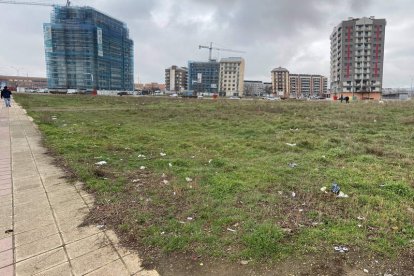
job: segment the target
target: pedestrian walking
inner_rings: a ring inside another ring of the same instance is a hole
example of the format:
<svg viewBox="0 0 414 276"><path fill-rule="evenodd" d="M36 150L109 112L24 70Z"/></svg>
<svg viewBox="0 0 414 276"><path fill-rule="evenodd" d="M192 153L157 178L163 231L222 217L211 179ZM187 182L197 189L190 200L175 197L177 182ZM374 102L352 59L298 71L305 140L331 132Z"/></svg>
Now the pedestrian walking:
<svg viewBox="0 0 414 276"><path fill-rule="evenodd" d="M341 104L342 103L344 99L343 95L341 93L340 100Z"/></svg>
<svg viewBox="0 0 414 276"><path fill-rule="evenodd" d="M1 99L5 99L4 100L6 107L11 107L11 97L12 93L11 92L7 87L8 86L4 86L4 88L1 92Z"/></svg>
<svg viewBox="0 0 414 276"><path fill-rule="evenodd" d="M345 98L345 102L348 103L349 103L349 96L346 96Z"/></svg>

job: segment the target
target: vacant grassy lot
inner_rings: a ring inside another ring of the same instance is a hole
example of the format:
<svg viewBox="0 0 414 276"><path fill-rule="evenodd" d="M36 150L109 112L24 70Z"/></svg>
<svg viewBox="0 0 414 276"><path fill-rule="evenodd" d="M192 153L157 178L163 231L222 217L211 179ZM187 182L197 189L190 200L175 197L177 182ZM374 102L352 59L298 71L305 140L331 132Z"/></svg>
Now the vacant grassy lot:
<svg viewBox="0 0 414 276"><path fill-rule="evenodd" d="M137 241L144 252L176 252L229 259L277 260L287 256L334 251L333 246L344 245L354 252L366 252L392 257L402 250L413 246L414 228L414 102L385 103L371 102L357 102L349 104L333 102L286 102L189 100L156 98L23 95L17 94L14 99L25 107L44 133L46 144L87 188L97 195L97 208L91 219L115 228L131 241ZM338 198L329 190L334 181L349 198ZM107 161L106 165L95 165L100 161ZM327 193L320 191L326 185Z"/></svg>

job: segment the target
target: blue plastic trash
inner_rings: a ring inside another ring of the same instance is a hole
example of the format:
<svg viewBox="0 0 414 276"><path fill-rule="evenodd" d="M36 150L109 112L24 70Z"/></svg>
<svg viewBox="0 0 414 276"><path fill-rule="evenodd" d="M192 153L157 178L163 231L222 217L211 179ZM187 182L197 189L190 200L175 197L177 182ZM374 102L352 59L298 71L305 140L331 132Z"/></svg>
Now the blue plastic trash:
<svg viewBox="0 0 414 276"><path fill-rule="evenodd" d="M335 194L339 194L340 190L340 189L339 185L335 182L332 184L331 191Z"/></svg>

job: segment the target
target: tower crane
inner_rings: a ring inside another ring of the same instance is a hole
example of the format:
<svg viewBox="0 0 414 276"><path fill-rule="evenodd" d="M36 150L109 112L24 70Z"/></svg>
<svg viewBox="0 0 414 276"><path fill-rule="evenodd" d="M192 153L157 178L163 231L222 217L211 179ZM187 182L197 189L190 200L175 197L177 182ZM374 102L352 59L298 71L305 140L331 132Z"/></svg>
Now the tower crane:
<svg viewBox="0 0 414 276"><path fill-rule="evenodd" d="M41 2L35 2L21 1L23 2L17 1L6 1L0 0L0 4L12 4L27 5L44 6L57 6L57 4L52 4ZM71 3L70 0L66 0L66 6L69 7Z"/></svg>
<svg viewBox="0 0 414 276"><path fill-rule="evenodd" d="M241 51L229 49L219 48L213 47L213 42L210 42L210 46L207 46L199 45L199 49L209 49L209 61L212 61L212 50L225 51L239 53L246 53L243 51Z"/></svg>

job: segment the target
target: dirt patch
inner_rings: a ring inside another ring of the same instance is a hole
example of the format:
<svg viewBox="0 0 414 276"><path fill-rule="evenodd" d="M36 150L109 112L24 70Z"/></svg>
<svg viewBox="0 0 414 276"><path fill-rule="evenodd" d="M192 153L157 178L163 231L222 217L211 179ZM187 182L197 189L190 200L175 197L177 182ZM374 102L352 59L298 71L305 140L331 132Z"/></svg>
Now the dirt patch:
<svg viewBox="0 0 414 276"><path fill-rule="evenodd" d="M167 176L156 176L144 171L127 176L130 181L124 192L117 195L117 200L103 204L96 204L84 224L104 224L108 228L114 230L120 238L122 245L130 249L137 251L143 260L143 267L147 269L155 269L162 275L178 275L182 276L199 275L284 275L381 275L385 273L393 275L414 275L414 268L412 264L414 257L414 248L407 249L395 258L385 258L381 256L373 256L366 252L362 252L357 248L350 248L349 253L337 253L333 248L324 253L293 257L275 262L270 260L242 262L238 260L232 262L227 260L199 255L191 251L171 254L165 253L155 246L144 245L139 238L144 238L140 234L151 222L144 219L126 227L122 227L128 222L137 219L130 216L138 210L149 212L155 217L161 218L168 215L165 210L173 207L177 211L176 215L180 215L178 211L188 207L189 202L185 200L185 194L178 188L174 189L166 184L169 180ZM302 216L295 216L288 214L285 227L290 227L293 231L297 230L298 225L311 225L312 221ZM161 194L164 198L162 209L150 200L153 189L164 190ZM289 205L285 208L291 209L306 208L306 206ZM329 195L321 195L325 201L333 200ZM172 199L171 190L175 190L174 194L176 198ZM337 214L338 210L329 210ZM306 198L301 198L301 202Z"/></svg>

